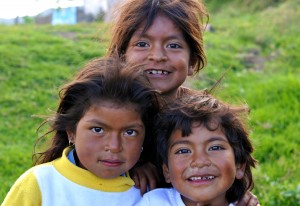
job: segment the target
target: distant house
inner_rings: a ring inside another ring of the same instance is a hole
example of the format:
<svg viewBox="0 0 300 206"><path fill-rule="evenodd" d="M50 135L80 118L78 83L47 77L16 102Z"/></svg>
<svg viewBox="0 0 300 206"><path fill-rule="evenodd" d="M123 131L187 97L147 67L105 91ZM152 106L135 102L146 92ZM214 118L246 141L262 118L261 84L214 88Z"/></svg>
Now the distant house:
<svg viewBox="0 0 300 206"><path fill-rule="evenodd" d="M32 16L37 24L50 24L54 25L61 24L74 24L82 22L90 22L96 19L100 16L102 16L104 21L109 21L113 18L113 14L112 10L115 8L116 4L121 2L124 0L37 0L36 3L38 9L41 5L41 11L37 16ZM20 16L12 19L8 19L0 21L0 23L11 24L20 24L24 23L24 17Z"/></svg>
<svg viewBox="0 0 300 206"><path fill-rule="evenodd" d="M91 22L95 20L95 17L89 14L85 14L84 12L84 8L82 7L68 7L66 8L48 9L35 17L35 22L38 24L50 24L54 25L63 24L74 24L82 22Z"/></svg>
<svg viewBox="0 0 300 206"><path fill-rule="evenodd" d="M80 3L74 4L76 1L66 1L73 4L74 6L71 5L62 7L52 8L40 14L36 18L36 23L40 24L51 23L52 25L61 24L74 24L82 22L89 22L93 21L99 17L99 15L104 14L104 21L111 21L113 17L113 10L117 4L122 2L124 0L83 0L81 6Z"/></svg>
<svg viewBox="0 0 300 206"><path fill-rule="evenodd" d="M102 7L103 1L99 0L97 1L97 5L93 2L92 1L94 0L67 0L69 1L63 0L65 1L61 0L54 5L50 8L37 15L35 18L35 22L38 24L50 24L54 25L61 24L74 24L82 22L89 22L95 20L95 19L99 13L103 11ZM89 9L85 9L91 7L91 4L93 4L92 8L93 7L95 9L92 13Z"/></svg>

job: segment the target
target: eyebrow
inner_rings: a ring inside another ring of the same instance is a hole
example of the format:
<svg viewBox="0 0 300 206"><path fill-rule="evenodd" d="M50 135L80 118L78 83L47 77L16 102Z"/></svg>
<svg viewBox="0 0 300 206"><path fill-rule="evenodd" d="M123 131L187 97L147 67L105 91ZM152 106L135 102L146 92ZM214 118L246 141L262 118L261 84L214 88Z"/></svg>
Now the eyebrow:
<svg viewBox="0 0 300 206"><path fill-rule="evenodd" d="M169 148L171 149L173 147L177 145L184 144L192 145L191 144L191 142L187 140L179 140L181 141L177 141L171 144Z"/></svg>
<svg viewBox="0 0 300 206"><path fill-rule="evenodd" d="M227 143L229 143L226 137L225 139L222 137L215 136L217 137L212 137L207 140L206 142L210 142L208 143L216 141L221 141ZM191 145L192 143L188 140L181 140L177 141L171 144L169 148L171 149L173 147L177 145L184 144L186 144Z"/></svg>
<svg viewBox="0 0 300 206"><path fill-rule="evenodd" d="M136 30L132 36L142 37L146 37L150 38L150 37L146 32L148 31L144 32L142 31L144 30L138 29L140 30ZM174 39L185 40L184 36L182 35L171 35L166 38L168 39Z"/></svg>
<svg viewBox="0 0 300 206"><path fill-rule="evenodd" d="M112 127L109 125L107 125L107 124L100 121L96 119L90 119L85 121L88 123L96 124L101 125L103 125L108 127ZM144 128L144 125L138 122L134 122L130 124L124 126L124 128L128 128L132 127L135 128L137 127Z"/></svg>
<svg viewBox="0 0 300 206"><path fill-rule="evenodd" d="M228 142L227 138L225 137L226 138L215 136L217 137L213 137L208 140L208 142L219 141Z"/></svg>
<svg viewBox="0 0 300 206"><path fill-rule="evenodd" d="M172 40L174 39L178 40L185 41L184 37L179 35L170 35L169 37L168 35L166 39L168 40ZM140 35L140 37L152 38L153 37L146 34L142 34L144 35Z"/></svg>

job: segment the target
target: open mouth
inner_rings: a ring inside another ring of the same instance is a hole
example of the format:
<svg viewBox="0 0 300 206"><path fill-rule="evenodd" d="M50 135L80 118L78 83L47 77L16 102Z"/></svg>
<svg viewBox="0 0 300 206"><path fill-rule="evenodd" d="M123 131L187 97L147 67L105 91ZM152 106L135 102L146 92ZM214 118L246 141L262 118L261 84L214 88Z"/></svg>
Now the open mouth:
<svg viewBox="0 0 300 206"><path fill-rule="evenodd" d="M148 70L144 71L148 74L155 75L167 75L171 73L172 72L170 72L163 70L158 70L150 69L152 70Z"/></svg>
<svg viewBox="0 0 300 206"><path fill-rule="evenodd" d="M201 181L206 180L212 180L216 178L217 177L213 176L209 175L210 176L194 176L187 179L190 181L200 181L203 180Z"/></svg>

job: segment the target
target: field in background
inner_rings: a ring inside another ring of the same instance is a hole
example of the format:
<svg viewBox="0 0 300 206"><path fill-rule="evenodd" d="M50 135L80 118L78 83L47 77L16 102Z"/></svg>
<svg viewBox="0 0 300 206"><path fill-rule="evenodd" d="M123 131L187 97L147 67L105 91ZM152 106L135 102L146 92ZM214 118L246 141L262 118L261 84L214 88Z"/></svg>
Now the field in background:
<svg viewBox="0 0 300 206"><path fill-rule="evenodd" d="M211 31L205 31L205 45L208 58L208 65L199 75L187 81L188 85L199 89L210 88L222 74L226 73L224 78L216 94L227 101L247 103L251 108L250 118L251 136L256 149L254 155L259 161L259 166L254 172L256 185L254 191L260 201L261 205L284 205L291 206L300 204L300 140L299 136L300 122L300 31L299 23L300 15L300 0L280 1L253 1L231 0L224 1L210 0L209 5ZM0 202L2 202L7 192L17 177L32 165L31 158L34 143L37 137L36 129L42 120L35 116L50 114L57 104L57 92L60 86L73 76L80 67L91 58L104 55L109 36L108 25L98 23L69 26L38 26L34 25L0 26L0 169Z"/></svg>

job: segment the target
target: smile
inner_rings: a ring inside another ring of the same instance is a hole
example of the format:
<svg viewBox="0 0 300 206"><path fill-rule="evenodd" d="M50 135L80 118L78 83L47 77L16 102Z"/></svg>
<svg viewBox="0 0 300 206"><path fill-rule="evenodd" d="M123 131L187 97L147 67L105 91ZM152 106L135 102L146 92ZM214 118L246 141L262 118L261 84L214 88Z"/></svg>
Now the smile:
<svg viewBox="0 0 300 206"><path fill-rule="evenodd" d="M206 180L210 180L215 179L215 176L196 176L188 178L189 181L193 181Z"/></svg>
<svg viewBox="0 0 300 206"><path fill-rule="evenodd" d="M146 70L147 75L148 74L157 75L169 75L167 74L172 73L164 70L158 70L152 69L150 70Z"/></svg>

